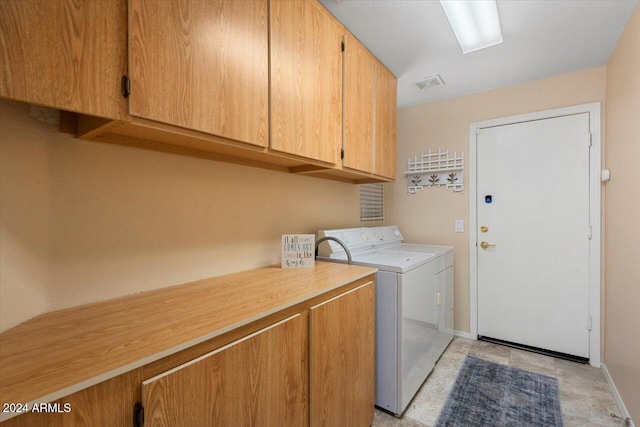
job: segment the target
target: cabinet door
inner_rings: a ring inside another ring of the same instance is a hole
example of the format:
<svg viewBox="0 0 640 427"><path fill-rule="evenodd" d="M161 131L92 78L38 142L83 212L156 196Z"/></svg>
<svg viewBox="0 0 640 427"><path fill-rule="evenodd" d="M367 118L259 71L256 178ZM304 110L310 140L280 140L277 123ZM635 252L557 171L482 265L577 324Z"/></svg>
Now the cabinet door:
<svg viewBox="0 0 640 427"><path fill-rule="evenodd" d="M142 390L145 413L145 427L160 426L286 426L297 427L307 425L308 416L306 410L307 399L306 330L306 323L301 315L296 315L222 348L144 382Z"/></svg>
<svg viewBox="0 0 640 427"><path fill-rule="evenodd" d="M134 405L139 399L139 385L142 378L142 369L136 369L51 402L60 408L62 412L45 412L31 411L4 421L0 425L4 427L94 427L130 427L132 423ZM71 412L64 412L65 405L70 405ZM31 404L28 409L33 409Z"/></svg>
<svg viewBox="0 0 640 427"><path fill-rule="evenodd" d="M308 0L293 1L289 0L271 0L270 18L271 48L271 149L337 164L342 143L342 29L316 1Z"/></svg>
<svg viewBox="0 0 640 427"><path fill-rule="evenodd" d="M122 75L126 74L126 20L127 13L126 0L81 1L67 0L0 0L0 54L2 58L0 77L0 97L108 118L121 119L126 116L126 100L121 96L120 87Z"/></svg>
<svg viewBox="0 0 640 427"><path fill-rule="evenodd" d="M343 162L344 167L374 173L374 93L375 62L370 53L351 36L347 35L345 39L344 106L345 125L344 148L345 152Z"/></svg>
<svg viewBox="0 0 640 427"><path fill-rule="evenodd" d="M130 0L129 45L130 75L131 81L130 114L261 146L268 145L268 0L214 0L204 1L182 0L163 1L151 0Z"/></svg>
<svg viewBox="0 0 640 427"><path fill-rule="evenodd" d="M376 67L376 123L375 146L375 173L388 178L395 179L396 171L396 139L397 117L397 78L385 68L378 64Z"/></svg>
<svg viewBox="0 0 640 427"><path fill-rule="evenodd" d="M374 306L375 290L373 281L310 309L310 354L311 426L369 426L373 423L374 400Z"/></svg>

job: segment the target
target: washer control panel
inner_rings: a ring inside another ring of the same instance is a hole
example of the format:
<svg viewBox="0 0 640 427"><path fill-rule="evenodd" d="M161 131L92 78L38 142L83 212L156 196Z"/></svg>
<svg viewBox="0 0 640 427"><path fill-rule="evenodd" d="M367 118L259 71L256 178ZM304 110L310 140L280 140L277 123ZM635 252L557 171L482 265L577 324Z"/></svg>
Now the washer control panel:
<svg viewBox="0 0 640 427"><path fill-rule="evenodd" d="M397 226L385 226L381 227L365 227L348 229L326 230L320 230L318 233L318 238L329 236L337 238L346 244L351 252L374 248L392 244L402 243L404 239ZM329 241L322 243L319 247L319 255L326 257L339 257L344 255L344 250L336 241Z"/></svg>

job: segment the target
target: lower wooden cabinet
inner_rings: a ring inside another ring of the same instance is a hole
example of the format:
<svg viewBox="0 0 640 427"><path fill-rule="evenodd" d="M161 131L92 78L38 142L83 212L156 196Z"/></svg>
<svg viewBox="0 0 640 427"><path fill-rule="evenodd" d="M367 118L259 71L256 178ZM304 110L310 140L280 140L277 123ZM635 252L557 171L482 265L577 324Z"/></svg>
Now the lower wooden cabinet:
<svg viewBox="0 0 640 427"><path fill-rule="evenodd" d="M0 423L1 427L102 427L106 426L121 427L133 427L134 403L139 400L139 385L143 378L142 369L135 369L126 373L52 402L49 406L45 404L45 411L34 411L32 406L29 411Z"/></svg>
<svg viewBox="0 0 640 427"><path fill-rule="evenodd" d="M307 379L308 375L304 360L306 340L306 321L298 314L169 371L143 382L142 392L145 415L144 427L179 426L286 426L297 427L306 425Z"/></svg>
<svg viewBox="0 0 640 427"><path fill-rule="evenodd" d="M344 286L343 290L335 289L265 318L247 324L217 337L72 394L50 403L56 408L69 408L71 412L59 411L55 413L29 412L1 422L0 427L76 427L129 427L137 425L148 427L216 426L333 427L339 426L364 427L372 425L374 410L374 340L375 286L372 274ZM141 404L145 414L136 413L136 404Z"/></svg>
<svg viewBox="0 0 640 427"><path fill-rule="evenodd" d="M369 282L310 308L308 314L308 330L306 313L298 314L194 360L143 382L142 391L145 414L145 427L176 426L304 426L309 424L313 427L356 426L370 426L373 421L374 395L374 377L375 291L373 282ZM308 342L308 365L306 348Z"/></svg>
<svg viewBox="0 0 640 427"><path fill-rule="evenodd" d="M325 426L370 426L373 421L374 395L374 378L375 292L374 283L370 282L318 305L310 309L310 406L312 427Z"/></svg>

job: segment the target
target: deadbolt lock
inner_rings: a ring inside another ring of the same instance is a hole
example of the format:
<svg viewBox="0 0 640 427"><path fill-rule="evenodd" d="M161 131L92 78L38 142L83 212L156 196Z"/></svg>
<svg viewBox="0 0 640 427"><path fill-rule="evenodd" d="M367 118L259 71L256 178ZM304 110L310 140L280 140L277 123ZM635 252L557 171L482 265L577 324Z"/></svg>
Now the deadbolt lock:
<svg viewBox="0 0 640 427"><path fill-rule="evenodd" d="M489 230L490 229L486 226L484 225L480 227L480 231L484 233L488 232Z"/></svg>
<svg viewBox="0 0 640 427"><path fill-rule="evenodd" d="M495 244L491 244L485 241L482 241L480 245L483 249L486 249L490 247L493 247L497 246Z"/></svg>

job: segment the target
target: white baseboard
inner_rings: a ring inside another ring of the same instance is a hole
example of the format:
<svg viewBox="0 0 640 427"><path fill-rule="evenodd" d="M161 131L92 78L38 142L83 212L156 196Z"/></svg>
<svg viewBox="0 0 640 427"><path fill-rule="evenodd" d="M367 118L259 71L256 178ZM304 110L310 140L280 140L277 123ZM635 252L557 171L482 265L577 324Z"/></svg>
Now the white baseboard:
<svg viewBox="0 0 640 427"><path fill-rule="evenodd" d="M454 330L454 335L457 336L464 338L466 338L470 339L471 337L469 332L460 331L456 330Z"/></svg>
<svg viewBox="0 0 640 427"><path fill-rule="evenodd" d="M605 364L606 363L601 363L601 367L605 378L620 410L622 414L616 414L621 416L624 419L629 417L631 427L635 427L633 420L631 420L629 413L620 395L610 374Z"/></svg>

